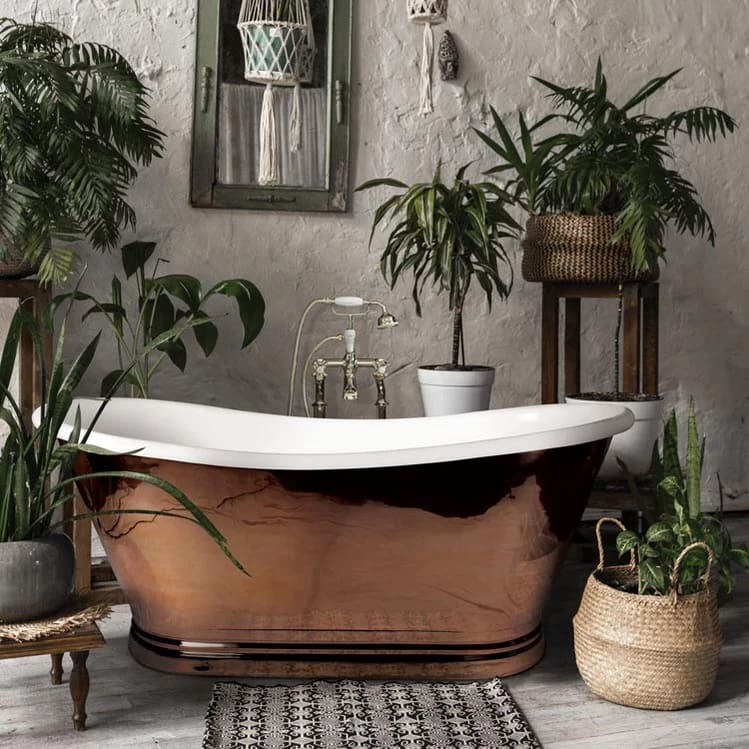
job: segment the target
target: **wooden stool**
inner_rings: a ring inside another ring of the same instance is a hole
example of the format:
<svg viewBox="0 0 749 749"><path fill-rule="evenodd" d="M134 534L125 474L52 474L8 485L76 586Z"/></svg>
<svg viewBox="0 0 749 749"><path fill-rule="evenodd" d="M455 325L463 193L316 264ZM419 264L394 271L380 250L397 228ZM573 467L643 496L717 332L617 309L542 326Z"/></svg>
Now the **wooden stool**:
<svg viewBox="0 0 749 749"><path fill-rule="evenodd" d="M29 642L0 641L0 660L41 655L50 655L52 663L50 674L52 686L62 684L63 666L63 655L69 653L73 663L73 667L70 678L70 692L74 706L73 723L75 730L82 731L86 729L86 701L89 691L89 674L86 665L90 650L104 647L106 643L97 625L93 623L78 628L66 634L50 636Z"/></svg>

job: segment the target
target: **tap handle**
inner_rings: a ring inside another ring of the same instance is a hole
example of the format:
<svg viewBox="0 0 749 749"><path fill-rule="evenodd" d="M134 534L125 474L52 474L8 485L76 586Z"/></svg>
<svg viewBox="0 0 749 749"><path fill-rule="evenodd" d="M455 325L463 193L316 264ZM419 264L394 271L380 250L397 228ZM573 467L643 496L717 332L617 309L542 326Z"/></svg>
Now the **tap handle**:
<svg viewBox="0 0 749 749"><path fill-rule="evenodd" d="M356 308L363 307L365 303L362 297L348 296L339 296L334 299L335 306L345 308Z"/></svg>
<svg viewBox="0 0 749 749"><path fill-rule="evenodd" d="M344 331L344 340L346 353L351 355L355 353L356 339L356 332L354 328L349 328Z"/></svg>

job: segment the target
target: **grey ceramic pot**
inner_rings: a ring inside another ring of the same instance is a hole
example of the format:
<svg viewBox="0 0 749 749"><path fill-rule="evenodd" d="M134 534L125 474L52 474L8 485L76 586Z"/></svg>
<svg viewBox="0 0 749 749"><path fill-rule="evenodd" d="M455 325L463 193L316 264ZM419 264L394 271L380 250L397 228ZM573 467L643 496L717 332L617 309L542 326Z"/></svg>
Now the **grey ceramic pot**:
<svg viewBox="0 0 749 749"><path fill-rule="evenodd" d="M35 620L53 613L65 604L74 588L75 557L73 544L67 536L62 534L52 534L47 537L31 541L0 543L0 621L10 623Z"/></svg>

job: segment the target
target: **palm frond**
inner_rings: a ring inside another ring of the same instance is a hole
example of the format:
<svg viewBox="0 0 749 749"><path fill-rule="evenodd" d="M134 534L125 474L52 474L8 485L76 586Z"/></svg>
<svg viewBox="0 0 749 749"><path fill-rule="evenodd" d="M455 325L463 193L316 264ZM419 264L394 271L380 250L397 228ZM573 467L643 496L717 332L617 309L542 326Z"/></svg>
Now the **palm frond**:
<svg viewBox="0 0 749 749"><path fill-rule="evenodd" d="M162 155L164 137L148 114L149 94L122 54L105 45L74 42L68 35L44 23L19 24L11 19L0 19L0 210L0 232L36 257L50 239L58 245L85 238L99 251L115 247L123 229L134 227L135 216L126 196L139 168ZM62 281L74 271L70 249L43 263L43 280Z"/></svg>

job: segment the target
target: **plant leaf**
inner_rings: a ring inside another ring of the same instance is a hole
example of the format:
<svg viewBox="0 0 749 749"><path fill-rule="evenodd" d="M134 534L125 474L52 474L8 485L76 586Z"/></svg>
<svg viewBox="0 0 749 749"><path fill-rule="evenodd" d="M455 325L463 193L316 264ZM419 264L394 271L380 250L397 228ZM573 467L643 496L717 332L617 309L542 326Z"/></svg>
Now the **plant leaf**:
<svg viewBox="0 0 749 749"><path fill-rule="evenodd" d="M100 393L101 397L110 398L116 394L116 389L119 385L125 372L123 369L116 369L106 375L103 379L101 384Z"/></svg>
<svg viewBox="0 0 749 749"><path fill-rule="evenodd" d="M182 372L185 371L187 360L187 352L184 344L178 337L164 342L158 346L158 350L165 352L174 365Z"/></svg>
<svg viewBox="0 0 749 749"><path fill-rule="evenodd" d="M666 576L660 566L651 559L646 559L641 561L638 568L641 581L652 588L659 594L664 595L668 592L668 584Z"/></svg>
<svg viewBox="0 0 749 749"><path fill-rule="evenodd" d="M690 517L697 518L701 511L701 482L702 460L702 449L698 433L694 400L690 399L688 422L687 453L686 458L686 496Z"/></svg>
<svg viewBox="0 0 749 749"><path fill-rule="evenodd" d="M640 543L640 537L635 533L631 531L624 531L619 533L616 540L616 546L619 556L622 556L627 553L638 547Z"/></svg>
<svg viewBox="0 0 749 749"><path fill-rule="evenodd" d="M202 290L200 281L194 277L182 274L162 276L149 281L148 289L161 289L186 304L191 312L197 311L200 307L202 299Z"/></svg>
<svg viewBox="0 0 749 749"><path fill-rule="evenodd" d="M128 279L144 267L155 251L157 244L154 242L143 242L137 241L124 245L121 249L121 256L123 268Z"/></svg>
<svg viewBox="0 0 749 749"><path fill-rule="evenodd" d="M654 544L668 544L675 541L675 535L671 526L665 522L657 522L650 526L646 533L646 538L649 543Z"/></svg>
<svg viewBox="0 0 749 749"><path fill-rule="evenodd" d="M193 328L194 335L205 356L208 357L212 354L217 344L219 334L218 329L212 322L206 322ZM209 320L208 315L200 310L194 317L198 320Z"/></svg>
<svg viewBox="0 0 749 749"><path fill-rule="evenodd" d="M247 347L256 339L264 326L265 302L261 293L253 283L244 279L230 279L218 283L205 295L206 300L214 295L222 295L234 298L237 304L240 319L243 326L244 334L242 348Z"/></svg>

